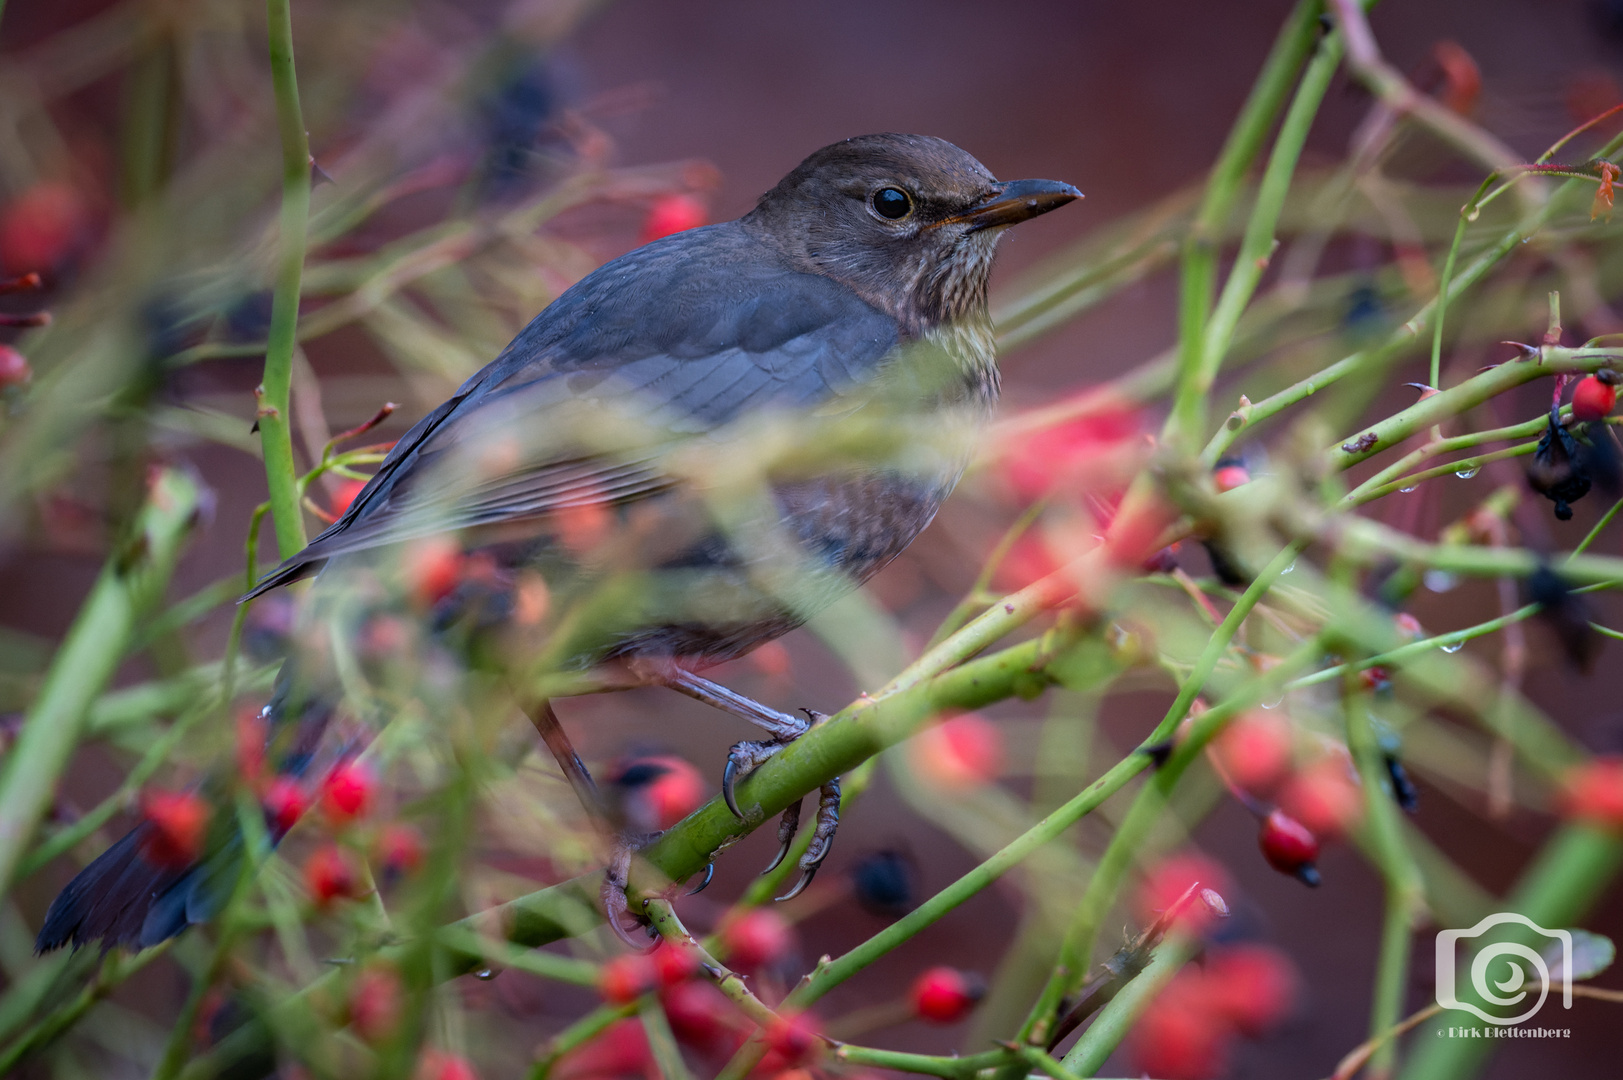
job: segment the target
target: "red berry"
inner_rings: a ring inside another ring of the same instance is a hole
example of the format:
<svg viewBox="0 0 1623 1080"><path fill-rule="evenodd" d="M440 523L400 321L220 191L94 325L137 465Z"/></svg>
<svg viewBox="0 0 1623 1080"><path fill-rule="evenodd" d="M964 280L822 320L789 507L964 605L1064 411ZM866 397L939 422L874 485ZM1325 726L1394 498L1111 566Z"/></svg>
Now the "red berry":
<svg viewBox="0 0 1623 1080"><path fill-rule="evenodd" d="M641 242L645 244L669 235L704 225L707 218L706 210L702 202L691 195L679 194L670 194L655 199L651 205L641 232Z"/></svg>
<svg viewBox="0 0 1623 1080"><path fill-rule="evenodd" d="M1119 463L1142 447L1142 421L1138 411L1126 403L1108 404L1095 411L1013 438L1004 450L1003 465L1004 480L1017 498L1026 502L1056 489L1074 493L1095 491L1115 481Z"/></svg>
<svg viewBox="0 0 1623 1080"><path fill-rule="evenodd" d="M558 1060L548 1075L559 1080L657 1080L660 1074L650 1049L643 1024L636 1018L618 1020L595 1037L576 1047Z"/></svg>
<svg viewBox="0 0 1623 1080"><path fill-rule="evenodd" d="M921 974L911 987L910 997L914 1010L921 1018L939 1023L955 1023L967 1015L984 995L986 983L978 976L943 965L929 969Z"/></svg>
<svg viewBox="0 0 1623 1080"><path fill-rule="evenodd" d="M1212 743L1214 755L1223 771L1234 784L1250 794L1266 794L1283 781L1290 771L1292 763L1292 736L1289 722L1276 711L1254 710L1240 716L1227 725Z"/></svg>
<svg viewBox="0 0 1623 1080"><path fill-rule="evenodd" d="M914 741L913 757L915 765L926 777L949 789L983 784L995 778L1002 772L1004 759L1002 733L996 725L974 713L953 718L925 730Z"/></svg>
<svg viewBox="0 0 1623 1080"><path fill-rule="evenodd" d="M309 799L299 782L291 777L283 776L271 781L263 799L263 804L273 831L279 836L289 831L308 809Z"/></svg>
<svg viewBox="0 0 1623 1080"><path fill-rule="evenodd" d="M1278 803L1285 811L1318 836L1333 837L1344 835L1362 816L1364 800L1362 789L1352 765L1344 751L1338 750L1327 754L1294 775L1279 793Z"/></svg>
<svg viewBox="0 0 1623 1080"><path fill-rule="evenodd" d="M1193 885L1212 890L1221 896L1232 895L1231 877L1222 865L1203 855L1193 852L1183 852L1164 859L1151 867L1138 891L1136 905L1141 922L1147 925L1153 922L1183 897ZM1191 934L1198 934L1219 917L1211 907L1197 898L1183 907L1177 919L1178 924Z"/></svg>
<svg viewBox="0 0 1623 1080"><path fill-rule="evenodd" d="M335 518L343 516L366 485L365 481L353 479L345 479L335 487L330 498L331 512Z"/></svg>
<svg viewBox="0 0 1623 1080"><path fill-rule="evenodd" d="M432 1049L424 1051L413 1080L478 1080L478 1075L471 1064L464 1058Z"/></svg>
<svg viewBox="0 0 1623 1080"><path fill-rule="evenodd" d="M699 972L700 962L694 950L677 946L667 941L652 952L650 957L660 986L666 988L677 985L693 978Z"/></svg>
<svg viewBox="0 0 1623 1080"><path fill-rule="evenodd" d="M331 821L340 824L366 814L372 801L375 785L371 770L354 760L339 763L328 776L323 786L322 807Z"/></svg>
<svg viewBox="0 0 1623 1080"><path fill-rule="evenodd" d="M423 606L431 606L450 594L461 580L465 558L461 549L455 542L445 538L433 538L421 541L409 549L404 559L406 578L413 595Z"/></svg>
<svg viewBox="0 0 1623 1080"><path fill-rule="evenodd" d="M402 987L398 976L392 968L384 965L366 967L356 977L349 994L349 1014L351 1026L362 1039L368 1042L377 1042L385 1039L394 1033L401 1018L403 1003Z"/></svg>
<svg viewBox="0 0 1623 1080"><path fill-rule="evenodd" d="M64 183L45 181L31 186L0 212L0 265L14 273L55 270L72 258L86 241L91 223L89 211L79 193Z"/></svg>
<svg viewBox="0 0 1623 1080"><path fill-rule="evenodd" d="M1319 853L1319 843L1314 834L1298 821L1276 808L1266 817L1259 835L1259 846L1270 865L1281 872L1295 876L1310 885L1318 885L1318 874L1314 865Z"/></svg>
<svg viewBox="0 0 1623 1080"><path fill-rule="evenodd" d="M1564 776L1557 800L1562 815L1612 829L1623 829L1623 757L1603 756L1571 769Z"/></svg>
<svg viewBox="0 0 1623 1080"><path fill-rule="evenodd" d="M28 383L32 376L32 370L25 356L18 350L8 345L0 344L0 390Z"/></svg>
<svg viewBox="0 0 1623 1080"><path fill-rule="evenodd" d="M599 971L598 990L605 1000L612 1004L624 1004L634 1001L655 989L659 984L659 977L652 961L647 954L630 954L616 957L605 963Z"/></svg>
<svg viewBox="0 0 1623 1080"><path fill-rule="evenodd" d="M767 1028L766 1037L769 1051L781 1059L781 1067L791 1067L814 1058L823 1044L814 1018L807 1014L803 1013L797 1016L781 1018L770 1023Z"/></svg>
<svg viewBox="0 0 1623 1080"><path fill-rule="evenodd" d="M1206 966L1206 978L1216 1006L1242 1033L1250 1037L1259 1037L1288 1014L1296 991L1297 979L1291 962L1276 949L1261 945L1237 945L1210 951Z"/></svg>
<svg viewBox="0 0 1623 1080"><path fill-rule="evenodd" d="M698 808L707 796L708 788L699 770L689 762L674 756L660 755L631 758L618 763L608 779L615 792L620 812L626 823L638 832L661 832L667 830Z"/></svg>
<svg viewBox="0 0 1623 1080"><path fill-rule="evenodd" d="M1237 461L1230 460L1220 463L1213 471L1213 482L1219 492L1227 492L1251 482L1251 478L1248 470L1244 464Z"/></svg>
<svg viewBox="0 0 1623 1080"><path fill-rule="evenodd" d="M759 968L783 959L792 945L792 932L782 917L771 911L755 909L726 924L719 934L728 960L734 967L747 970Z"/></svg>
<svg viewBox="0 0 1623 1080"><path fill-rule="evenodd" d="M1147 1007L1134 1026L1129 1042L1132 1054L1142 1074L1166 1080L1207 1080L1223 1073L1233 1029L1227 1018L1216 1008L1209 989L1209 980L1198 971L1185 968Z"/></svg>
<svg viewBox="0 0 1623 1080"><path fill-rule="evenodd" d="M350 854L335 844L326 844L310 854L304 865L304 874L307 887L319 906L325 906L338 899L353 899L360 894L360 879L358 870Z"/></svg>
<svg viewBox="0 0 1623 1080"><path fill-rule="evenodd" d="M392 878L411 873L422 864L424 857L423 841L418 831L411 826L392 822L384 827L378 837L376 845L376 853L386 875Z"/></svg>
<svg viewBox="0 0 1623 1080"><path fill-rule="evenodd" d="M1590 422L1600 420L1611 413L1616 403L1617 389L1592 375L1581 379L1574 390L1572 401L1572 416L1579 421Z"/></svg>
<svg viewBox="0 0 1623 1080"><path fill-rule="evenodd" d="M715 986L705 981L692 979L668 987L661 993L661 1002L674 1035L678 1041L704 1054L730 1054L741 1039L740 1016L735 1007Z"/></svg>
<svg viewBox="0 0 1623 1080"><path fill-rule="evenodd" d="M1391 689L1390 675L1386 668L1378 666L1363 669L1359 673L1360 682L1367 691L1378 693L1383 693Z"/></svg>
<svg viewBox="0 0 1623 1080"><path fill-rule="evenodd" d="M150 861L162 867L177 869L189 866L200 857L211 812L208 804L196 794L187 792L150 791L142 799L143 818L150 828L141 841L143 854Z"/></svg>

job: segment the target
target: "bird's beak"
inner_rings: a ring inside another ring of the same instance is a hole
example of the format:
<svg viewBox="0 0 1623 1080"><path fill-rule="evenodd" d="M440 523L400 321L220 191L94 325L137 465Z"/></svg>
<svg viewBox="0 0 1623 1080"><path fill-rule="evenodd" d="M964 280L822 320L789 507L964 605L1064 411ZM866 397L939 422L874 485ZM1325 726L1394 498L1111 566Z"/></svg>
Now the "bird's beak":
<svg viewBox="0 0 1623 1080"><path fill-rule="evenodd" d="M1027 179L1002 184L999 190L964 213L949 219L941 224L967 223L970 231L1011 226L1040 215L1083 197L1082 193L1070 184L1052 180Z"/></svg>

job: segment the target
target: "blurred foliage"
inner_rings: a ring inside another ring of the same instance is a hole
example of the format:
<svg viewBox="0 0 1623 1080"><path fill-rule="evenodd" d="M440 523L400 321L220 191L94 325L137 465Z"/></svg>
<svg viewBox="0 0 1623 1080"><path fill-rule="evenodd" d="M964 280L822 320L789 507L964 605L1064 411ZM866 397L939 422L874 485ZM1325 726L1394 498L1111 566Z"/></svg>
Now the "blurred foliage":
<svg viewBox="0 0 1623 1080"><path fill-rule="evenodd" d="M591 498L555 524L565 547L603 569L572 592L541 579L504 580L496 634L437 621L444 599L490 585L478 561L433 546L487 466L574 445L661 466L712 493L705 512L739 532L773 476L881 454L912 462L957 433L895 413L755 418L697 449L632 399L483 438L435 476L445 497L320 608L275 594L232 608L264 568L259 535L270 503L201 535L247 565L186 596L167 588L182 544L212 513L201 473L224 476L261 451L254 392L272 339L285 177L265 25L251 6L117 3L0 63L0 273L44 275L0 297L18 359L0 365L0 524L14 560L69 553L107 561L62 643L1 628L0 1071L208 1076L273 1059L319 1076L555 1076L837 1074L883 1067L950 1077L1091 1074L1124 1042L1145 1069L1214 1075L1229 1044L1280 1019L1299 984L1286 961L1207 917L1235 887L1189 840L1201 820L1231 798L1257 815L1262 858L1308 881L1319 844L1350 843L1387 887L1369 1034L1336 1075L1392 1074L1405 1001L1414 937L1506 909L1557 929L1580 921L1623 861L1623 768L1584 749L1565 700L1539 707L1522 692L1543 620L1574 671L1595 662L1623 561L1589 550L1609 537L1619 485L1613 422L1562 405L1568 381L1621 370L1623 242L1611 220L1616 110L1526 162L1471 118L1482 76L1459 47L1441 48L1425 93L1384 62L1355 2L1293 12L1209 178L1094 232L994 299L1001 347L1015 349L1145 281L1177 276L1182 306L1165 351L1103 383L999 420L942 520L869 591L839 601L809 624L866 692L743 782L746 822L697 791L635 787L683 770L616 764L620 819L663 834L639 853L629 894L668 942L640 969L602 928L595 877L608 849L565 777L515 714L514 698L599 688L565 663L618 606L656 592L637 544L692 523L612 520ZM342 512L401 425L442 400L575 279L642 238L699 221L714 172L697 161L624 168L593 118L625 102L580 100L556 51L592 4L531 0L502 7L356 2L295 9L298 94L314 160L291 377L290 511L314 527ZM185 816L153 795L197 786L249 840L211 923L144 953L30 953L49 879L101 852L131 810ZM883 763L883 782L978 861L974 871L925 898L906 851L858 858L855 889L825 880L772 915L793 858L735 897L671 899L727 845L842 774L846 816L858 815ZM812 1005L1002 879L1022 912L956 1058L881 1050L869 1034L919 1017L917 1002L871 1003L812 1022ZM334 812L324 787L276 797L328 803L272 849L259 715L279 658L292 652L339 690L344 704L308 775L319 778L365 749L365 811ZM1408 815L1417 788L1509 836L1556 813L1561 821L1509 893L1495 896ZM1369 91L1369 109L1342 161L1297 162L1325 91L1343 73ZM1523 481L1521 456L1594 482L1574 521L1556 526ZM793 927L827 905L860 903L886 926L841 955ZM1469 1076L1491 1046L1419 1036L1407 1076ZM773 644L729 673L781 697L792 655ZM1166 710L1153 729L1127 734L1105 718L1133 698ZM773 559L769 537L757 553L798 599L803 567ZM1099 935L1126 920L1136 937L1114 952ZM63 790L101 796L78 811ZM1210 943L1204 975L1186 963Z"/></svg>

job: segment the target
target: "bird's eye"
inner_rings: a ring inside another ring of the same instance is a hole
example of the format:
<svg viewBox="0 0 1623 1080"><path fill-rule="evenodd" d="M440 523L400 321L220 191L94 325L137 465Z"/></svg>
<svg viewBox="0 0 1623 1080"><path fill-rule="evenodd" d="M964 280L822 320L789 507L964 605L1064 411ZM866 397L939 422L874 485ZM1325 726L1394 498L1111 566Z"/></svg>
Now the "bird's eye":
<svg viewBox="0 0 1623 1080"><path fill-rule="evenodd" d="M891 220L897 220L906 216L911 212L913 205L911 197L903 191L894 187L886 187L880 189L873 194L871 201L874 211L882 217Z"/></svg>

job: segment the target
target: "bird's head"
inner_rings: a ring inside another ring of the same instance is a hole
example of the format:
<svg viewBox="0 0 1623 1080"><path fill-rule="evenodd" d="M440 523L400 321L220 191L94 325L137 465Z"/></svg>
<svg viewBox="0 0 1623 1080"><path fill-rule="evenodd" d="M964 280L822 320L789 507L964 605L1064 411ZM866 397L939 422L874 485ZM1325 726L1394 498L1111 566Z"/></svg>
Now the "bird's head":
<svg viewBox="0 0 1623 1080"><path fill-rule="evenodd" d="M985 316L987 283L994 249L1003 229L1082 197L1070 184L1045 180L999 181L972 156L941 138L902 134L876 134L849 139L816 151L764 196L744 222L757 236L786 254L799 267L843 282L916 335L936 325Z"/></svg>

